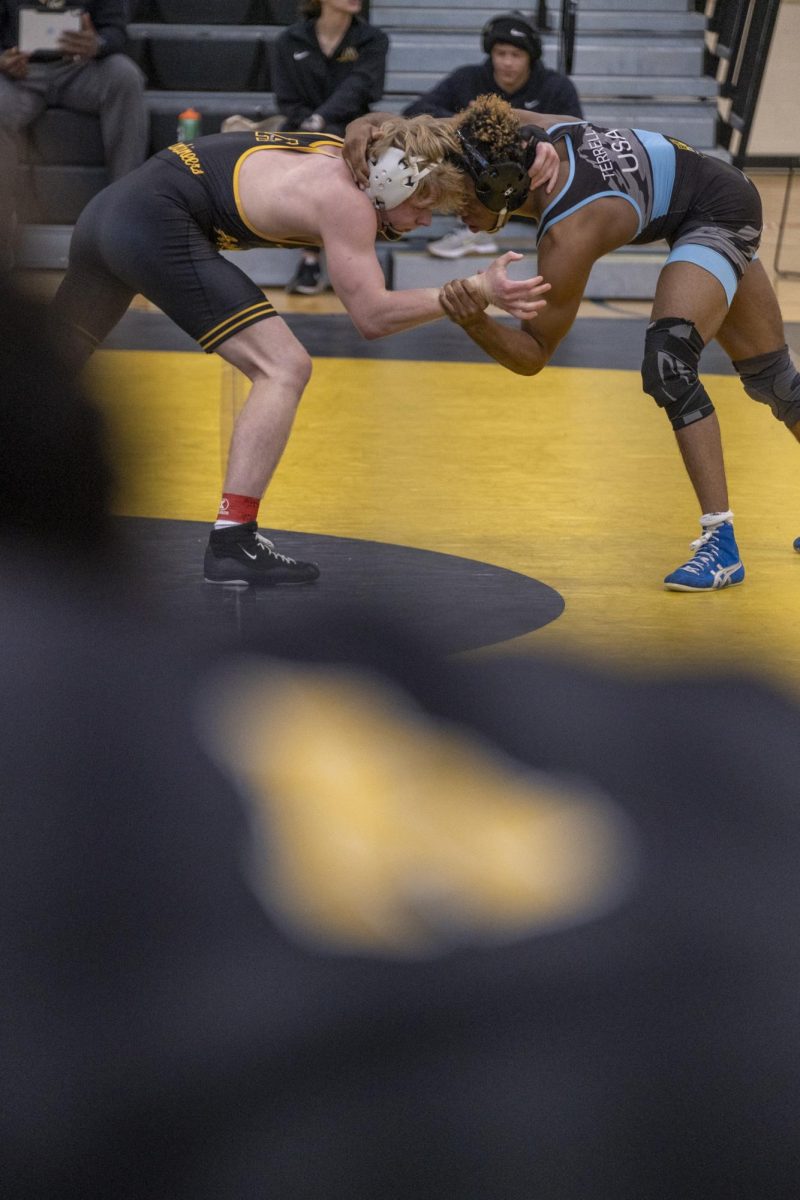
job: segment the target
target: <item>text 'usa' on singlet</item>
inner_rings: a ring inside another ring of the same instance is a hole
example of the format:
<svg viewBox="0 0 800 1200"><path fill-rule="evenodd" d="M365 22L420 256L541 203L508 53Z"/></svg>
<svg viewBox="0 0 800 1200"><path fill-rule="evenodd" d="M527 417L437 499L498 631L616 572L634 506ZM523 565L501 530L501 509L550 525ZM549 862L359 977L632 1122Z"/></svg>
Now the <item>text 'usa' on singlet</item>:
<svg viewBox="0 0 800 1200"><path fill-rule="evenodd" d="M618 196L629 202L637 213L638 229L632 243L645 243L668 237L681 223L687 210L688 194L685 200L680 195L691 173L687 159L701 160L703 156L684 143L655 132L637 129L606 129L584 122L558 124L547 130L555 140L564 140L568 155L569 172L566 184L542 213L537 240L553 225L589 203L603 196Z"/></svg>

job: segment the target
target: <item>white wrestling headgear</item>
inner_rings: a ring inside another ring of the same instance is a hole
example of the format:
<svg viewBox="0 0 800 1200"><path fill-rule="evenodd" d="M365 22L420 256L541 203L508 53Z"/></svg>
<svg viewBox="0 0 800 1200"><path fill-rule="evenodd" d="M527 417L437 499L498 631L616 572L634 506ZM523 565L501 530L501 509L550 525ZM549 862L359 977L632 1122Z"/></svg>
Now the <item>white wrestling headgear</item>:
<svg viewBox="0 0 800 1200"><path fill-rule="evenodd" d="M423 178L430 174L434 168L435 164L419 169L420 157L406 156L406 151L393 146L382 153L378 159L370 159L369 182L365 192L377 207L385 211L390 211L400 205L414 194Z"/></svg>

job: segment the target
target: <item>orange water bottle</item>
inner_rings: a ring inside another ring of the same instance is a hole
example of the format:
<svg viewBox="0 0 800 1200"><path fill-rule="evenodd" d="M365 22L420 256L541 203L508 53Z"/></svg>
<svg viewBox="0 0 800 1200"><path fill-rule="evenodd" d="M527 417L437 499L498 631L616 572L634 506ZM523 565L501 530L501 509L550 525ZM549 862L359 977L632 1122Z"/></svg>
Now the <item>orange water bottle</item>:
<svg viewBox="0 0 800 1200"><path fill-rule="evenodd" d="M195 108L191 106L179 114L177 130L177 141L186 143L190 142L200 135L201 127L201 115Z"/></svg>

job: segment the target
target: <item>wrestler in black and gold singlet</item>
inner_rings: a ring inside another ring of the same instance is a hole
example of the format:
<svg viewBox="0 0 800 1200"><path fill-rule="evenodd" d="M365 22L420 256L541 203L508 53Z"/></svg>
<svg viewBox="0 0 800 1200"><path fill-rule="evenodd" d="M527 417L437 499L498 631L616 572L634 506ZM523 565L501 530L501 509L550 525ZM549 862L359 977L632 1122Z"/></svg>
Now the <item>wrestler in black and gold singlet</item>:
<svg viewBox="0 0 800 1200"><path fill-rule="evenodd" d="M123 315L135 293L144 294L210 353L231 336L256 322L275 315L274 307L253 281L218 252L262 246L294 247L318 243L277 238L248 224L239 200L240 167L253 154L276 150L337 157L343 140L330 134L298 133L238 133L210 135L189 143L177 143L157 153L141 167L104 190L90 202L77 223L70 248L70 266L57 298L63 315L95 344L101 342Z"/></svg>

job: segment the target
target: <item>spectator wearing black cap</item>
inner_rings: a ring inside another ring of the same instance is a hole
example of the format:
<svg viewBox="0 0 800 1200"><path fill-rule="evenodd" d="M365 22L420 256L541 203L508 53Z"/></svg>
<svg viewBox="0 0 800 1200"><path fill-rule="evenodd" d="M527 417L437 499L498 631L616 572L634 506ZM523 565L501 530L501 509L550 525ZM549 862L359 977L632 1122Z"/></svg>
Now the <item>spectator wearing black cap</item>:
<svg viewBox="0 0 800 1200"><path fill-rule="evenodd" d="M581 118L583 114L577 91L568 76L544 66L541 60L542 46L539 33L530 20L517 11L490 18L482 30L482 48L487 56L482 63L459 67L441 80L435 87L403 110L404 117L425 113L440 117L451 116L461 111L480 95L493 93L508 101L514 108L537 112L562 113ZM497 243L487 233L472 233L460 223L452 233L428 245L428 251L438 257L457 258L467 254L497 254Z"/></svg>

